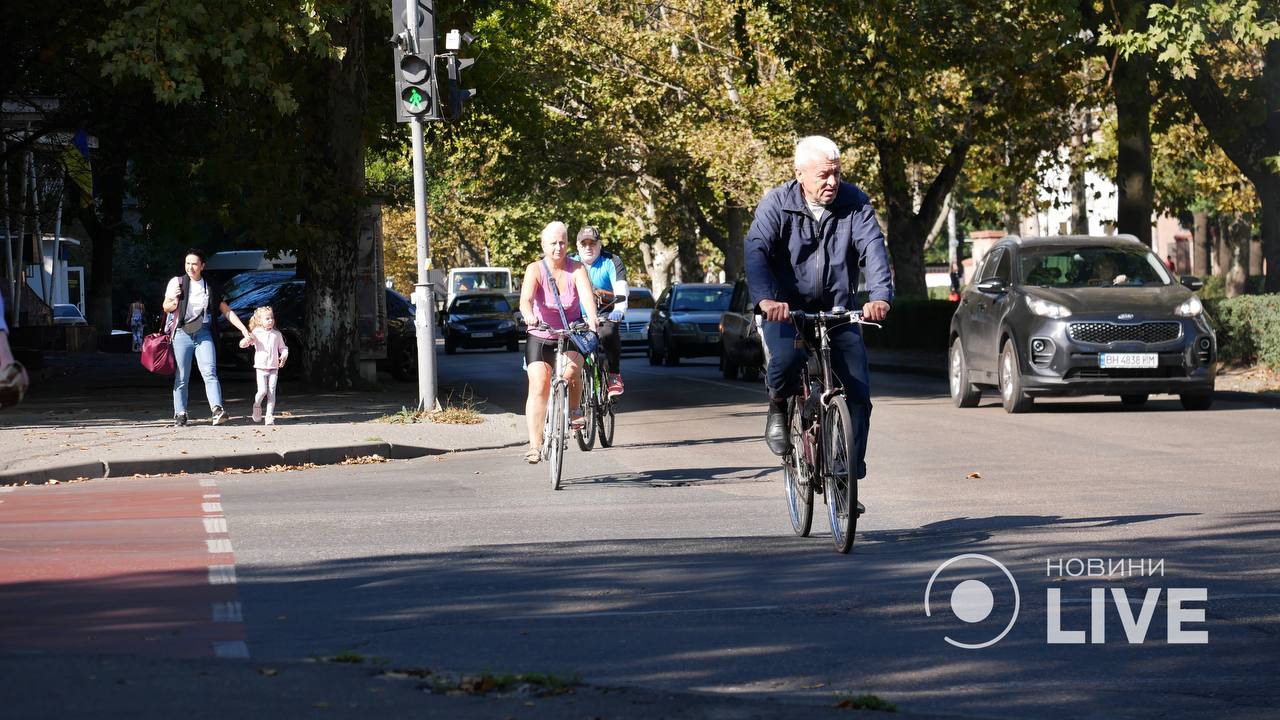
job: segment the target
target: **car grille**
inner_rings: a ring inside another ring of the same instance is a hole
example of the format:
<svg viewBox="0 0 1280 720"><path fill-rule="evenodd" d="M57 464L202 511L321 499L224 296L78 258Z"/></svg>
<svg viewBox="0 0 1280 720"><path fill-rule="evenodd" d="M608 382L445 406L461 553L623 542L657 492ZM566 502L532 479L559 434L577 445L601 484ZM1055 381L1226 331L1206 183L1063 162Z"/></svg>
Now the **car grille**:
<svg viewBox="0 0 1280 720"><path fill-rule="evenodd" d="M1155 368L1074 368L1066 374L1065 379L1079 379L1083 380L1098 379L1156 379L1185 378L1187 374L1185 368L1178 366L1163 366Z"/></svg>
<svg viewBox="0 0 1280 720"><path fill-rule="evenodd" d="M642 321L637 322L626 322L620 323L620 331L624 333L645 333L648 326L648 322Z"/></svg>
<svg viewBox="0 0 1280 720"><path fill-rule="evenodd" d="M1177 340L1181 331L1181 325L1177 322L1151 322L1124 324L1105 322L1076 322L1069 325L1069 335L1073 341L1097 344L1106 344L1116 342L1139 342L1151 344Z"/></svg>
<svg viewBox="0 0 1280 720"><path fill-rule="evenodd" d="M706 333L719 333L720 328L718 323L698 323L697 326L700 331Z"/></svg>

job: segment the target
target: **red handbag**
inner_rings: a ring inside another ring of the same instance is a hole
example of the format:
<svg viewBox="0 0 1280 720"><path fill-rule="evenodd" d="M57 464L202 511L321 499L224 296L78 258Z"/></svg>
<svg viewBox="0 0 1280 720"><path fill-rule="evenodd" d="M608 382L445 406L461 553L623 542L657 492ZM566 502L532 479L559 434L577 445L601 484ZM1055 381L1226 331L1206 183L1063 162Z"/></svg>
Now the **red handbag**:
<svg viewBox="0 0 1280 720"><path fill-rule="evenodd" d="M172 343L177 324L176 319L176 314L168 316L172 321L172 325L167 321L165 331L148 334L143 341L140 360L142 365L150 372L164 376L173 376L176 371L176 361Z"/></svg>

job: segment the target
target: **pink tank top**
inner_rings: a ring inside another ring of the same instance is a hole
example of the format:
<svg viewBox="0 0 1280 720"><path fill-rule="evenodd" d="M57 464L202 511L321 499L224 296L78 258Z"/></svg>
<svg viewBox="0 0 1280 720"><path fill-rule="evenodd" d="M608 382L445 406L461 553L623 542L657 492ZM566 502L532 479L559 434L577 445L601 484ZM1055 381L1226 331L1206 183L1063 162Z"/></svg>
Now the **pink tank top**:
<svg viewBox="0 0 1280 720"><path fill-rule="evenodd" d="M555 279L546 275L541 260L537 265L540 277L539 287L534 291L533 306L535 318L553 328L564 329L557 306L555 294L550 284ZM565 273L569 276L569 288L560 292L560 300L564 310L565 318L571 323L582 318L576 285L571 275L579 265L572 260L566 259ZM534 329L529 334L545 339L551 339L555 336L546 331Z"/></svg>

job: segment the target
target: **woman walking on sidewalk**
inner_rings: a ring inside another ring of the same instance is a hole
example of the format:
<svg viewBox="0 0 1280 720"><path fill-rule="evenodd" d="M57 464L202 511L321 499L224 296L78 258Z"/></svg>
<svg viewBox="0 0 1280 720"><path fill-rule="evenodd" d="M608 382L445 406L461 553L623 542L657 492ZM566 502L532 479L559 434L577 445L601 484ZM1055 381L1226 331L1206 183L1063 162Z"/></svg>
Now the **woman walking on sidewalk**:
<svg viewBox="0 0 1280 720"><path fill-rule="evenodd" d="M248 330L224 300L221 288L215 283L204 278L205 254L202 249L188 249L184 262L185 274L169 280L162 308L167 313L176 313L177 330L174 335L173 344L176 367L173 396L175 426L185 426L188 421L187 407L188 389L192 359L196 359L204 383L206 395L211 409L213 426L221 424L226 418L216 366L216 349L211 327L214 308L247 338L251 336Z"/></svg>
<svg viewBox="0 0 1280 720"><path fill-rule="evenodd" d="M132 348L133 352L140 352L145 334L145 318L146 308L142 298L137 298L129 307L127 315L127 323L131 330L133 339Z"/></svg>
<svg viewBox="0 0 1280 720"><path fill-rule="evenodd" d="M266 401L265 425L273 425L277 383L279 370L284 367L288 357L289 351L282 334L275 329L273 309L269 306L263 306L256 309L248 324L252 335L239 343L242 348L255 347L254 364L257 388L252 409L252 418L254 422L264 421L261 404Z"/></svg>

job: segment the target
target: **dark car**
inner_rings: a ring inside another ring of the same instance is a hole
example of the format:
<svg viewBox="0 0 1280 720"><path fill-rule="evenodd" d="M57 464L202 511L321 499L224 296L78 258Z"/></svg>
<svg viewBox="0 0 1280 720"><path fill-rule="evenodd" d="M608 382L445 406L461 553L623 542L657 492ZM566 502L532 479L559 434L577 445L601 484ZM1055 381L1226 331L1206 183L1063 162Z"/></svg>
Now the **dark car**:
<svg viewBox="0 0 1280 720"><path fill-rule="evenodd" d="M527 325L524 321L522 312L520 308L520 298L521 296L519 292L506 293L507 300L512 308L514 318L517 324L516 329L517 336L519 340L525 340L527 337Z"/></svg>
<svg viewBox="0 0 1280 720"><path fill-rule="evenodd" d="M951 397L958 408L976 406L986 385L998 388L1006 411L1013 413L1029 410L1035 397L1051 395L1118 395L1126 405L1142 405L1152 393L1175 393L1186 409L1208 409L1215 383L1216 337L1193 291L1203 284L1193 276L1175 279L1151 250L1130 235L1101 238L1070 236L1024 239L1010 235L996 244L983 259L972 284L965 289L951 323L949 369Z"/></svg>
<svg viewBox="0 0 1280 720"><path fill-rule="evenodd" d="M650 364L656 365L664 362L668 365L676 365L682 357L716 356L720 355L720 316L729 306L733 287L725 284L682 283L673 285L662 292L651 314L648 332L648 355Z"/></svg>
<svg viewBox="0 0 1280 720"><path fill-rule="evenodd" d="M244 294L257 288L269 285L275 285L293 279L296 271L290 270L260 270L242 272L231 277L223 286L224 298L229 305Z"/></svg>
<svg viewBox="0 0 1280 720"><path fill-rule="evenodd" d="M446 353L453 354L460 348L504 347L510 351L517 351L519 339L514 312L505 294L494 292L471 292L456 297L446 311L443 332Z"/></svg>
<svg viewBox="0 0 1280 720"><path fill-rule="evenodd" d="M415 317L416 308L408 298L389 288L386 292L387 330L387 359L381 363L397 380L406 381L417 379L417 347Z"/></svg>
<svg viewBox="0 0 1280 720"><path fill-rule="evenodd" d="M743 380L754 381L763 369L764 362L763 345L746 281L740 280L735 283L728 309L721 315L720 326L721 341L720 368L725 379L736 379L740 373Z"/></svg>

